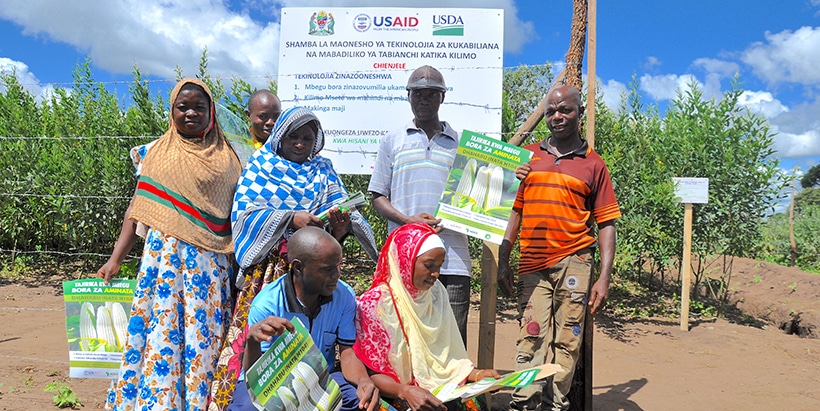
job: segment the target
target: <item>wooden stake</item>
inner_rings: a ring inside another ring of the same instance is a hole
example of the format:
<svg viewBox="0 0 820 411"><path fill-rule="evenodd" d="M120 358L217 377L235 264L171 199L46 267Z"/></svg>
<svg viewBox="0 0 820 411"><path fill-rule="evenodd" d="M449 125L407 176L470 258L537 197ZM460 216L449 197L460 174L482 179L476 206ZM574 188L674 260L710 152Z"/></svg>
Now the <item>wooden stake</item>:
<svg viewBox="0 0 820 411"><path fill-rule="evenodd" d="M796 265L797 249L796 244L796 240L794 230L794 217L795 195L795 179L792 179L792 189L790 205L789 210L789 223L790 245L790 266L793 267Z"/></svg>
<svg viewBox="0 0 820 411"><path fill-rule="evenodd" d="M494 369L495 332L496 328L497 300L497 283L498 263L499 245L492 243L483 242L481 269L482 273L481 280L481 292L479 320L478 351L477 367L481 369ZM487 404L492 404L492 393L486 393L485 398Z"/></svg>
<svg viewBox="0 0 820 411"><path fill-rule="evenodd" d="M681 301L681 322L680 324L681 330L688 331L689 327L690 288L691 276L691 259L692 225L692 203L685 203L684 226L683 256L681 266L681 280L682 284Z"/></svg>
<svg viewBox="0 0 820 411"><path fill-rule="evenodd" d="M586 130L586 139L590 148L594 150L595 146L595 140L594 136L595 130L596 75L597 49L597 0L588 0L588 44L587 65L588 69L587 84L587 105L585 126ZM593 411L593 397L592 393L593 381L593 348L594 322L592 313L587 313L587 318L585 322L583 345L584 367L584 411Z"/></svg>
<svg viewBox="0 0 820 411"><path fill-rule="evenodd" d="M481 299L479 323L478 350L477 367L481 369L490 369L494 368L495 329L497 293L497 280L499 245L491 243L484 242L483 246L481 270L482 271L481 282Z"/></svg>

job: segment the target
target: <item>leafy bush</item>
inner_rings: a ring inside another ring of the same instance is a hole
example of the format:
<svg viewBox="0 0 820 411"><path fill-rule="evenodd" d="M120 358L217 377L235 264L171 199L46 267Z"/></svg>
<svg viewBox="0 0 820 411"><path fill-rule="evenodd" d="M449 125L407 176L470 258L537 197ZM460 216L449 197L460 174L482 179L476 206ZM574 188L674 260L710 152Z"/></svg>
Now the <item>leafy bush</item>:
<svg viewBox="0 0 820 411"><path fill-rule="evenodd" d="M817 234L820 230L820 205L805 206L800 212L795 212L794 225L795 242L797 246L797 252L796 265L802 269L811 272L820 273L820 238ZM784 213L777 213L767 218L762 227L763 236L760 242L755 248L755 256L760 259L785 266L790 265L791 257L791 243L790 239L788 215Z"/></svg>

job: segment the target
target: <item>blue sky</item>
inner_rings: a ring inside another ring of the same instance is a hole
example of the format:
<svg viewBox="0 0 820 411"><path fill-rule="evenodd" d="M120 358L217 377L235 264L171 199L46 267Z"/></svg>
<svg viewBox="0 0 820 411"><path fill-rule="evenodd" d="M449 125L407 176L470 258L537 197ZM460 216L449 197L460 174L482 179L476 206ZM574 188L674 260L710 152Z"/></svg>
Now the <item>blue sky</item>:
<svg viewBox="0 0 820 411"><path fill-rule="evenodd" d="M202 47L208 46L211 72L224 78L241 77L260 87L277 74L279 10L282 6L417 7L488 7L505 9L505 67L550 62L561 68L567 51L572 9L572 0L417 0L413 1L343 0L314 1L306 0L209 0L193 2L182 0L17 0L0 2L0 71L14 70L33 93L45 93L56 84L72 82L72 69L89 55L92 60L95 80L129 82L134 63L152 80L172 80L177 65L190 74L195 73ZM744 90L743 104L765 116L776 133L775 148L785 171L798 167L805 171L820 160L820 0L792 0L774 3L768 0L696 0L682 1L598 0L597 75L607 103L614 106L634 74L639 79L646 102L663 106L694 79L708 96L719 96L737 72Z"/></svg>

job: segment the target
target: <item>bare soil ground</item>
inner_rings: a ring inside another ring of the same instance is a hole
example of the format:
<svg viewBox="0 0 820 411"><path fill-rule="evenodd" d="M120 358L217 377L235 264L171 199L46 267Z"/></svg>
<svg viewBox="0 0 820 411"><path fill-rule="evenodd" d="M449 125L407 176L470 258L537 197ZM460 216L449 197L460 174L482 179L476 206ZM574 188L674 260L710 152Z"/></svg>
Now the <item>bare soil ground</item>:
<svg viewBox="0 0 820 411"><path fill-rule="evenodd" d="M593 376L593 409L598 410L820 410L820 280L820 276L795 269L744 259L734 259L730 301L735 307L725 317L751 326L734 323L725 319L692 321L689 331L681 331L679 320L664 318L636 320L613 317L605 312L595 318ZM51 393L44 392L45 385L54 381L66 382L82 401L84 409L101 409L108 385L106 380L68 378L67 344L64 329L64 308L60 283L65 276L55 275L34 281L0 282L0 410L28 410L55 409ZM514 311L504 310L499 312L496 324L495 367L501 371L513 370L517 329ZM468 350L475 359L478 333L478 310L471 311ZM493 395L493 409L503 410L510 393L502 391Z"/></svg>

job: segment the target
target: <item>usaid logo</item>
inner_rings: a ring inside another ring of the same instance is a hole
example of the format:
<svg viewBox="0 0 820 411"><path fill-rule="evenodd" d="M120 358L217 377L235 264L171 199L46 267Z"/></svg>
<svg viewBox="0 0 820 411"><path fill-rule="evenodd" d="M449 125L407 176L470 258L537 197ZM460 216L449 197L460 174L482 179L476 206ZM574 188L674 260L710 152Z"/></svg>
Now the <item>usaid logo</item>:
<svg viewBox="0 0 820 411"><path fill-rule="evenodd" d="M373 16L372 23L375 29L388 30L408 30L415 31L419 23L418 18L413 16L405 17L398 16L394 17L388 16Z"/></svg>
<svg viewBox="0 0 820 411"><path fill-rule="evenodd" d="M462 17L459 15L433 15L433 30L432 34L435 36L464 36L464 23Z"/></svg>
<svg viewBox="0 0 820 411"><path fill-rule="evenodd" d="M360 32L364 32L368 30L371 26L371 20L368 14L360 14L354 17L353 22L354 29Z"/></svg>

